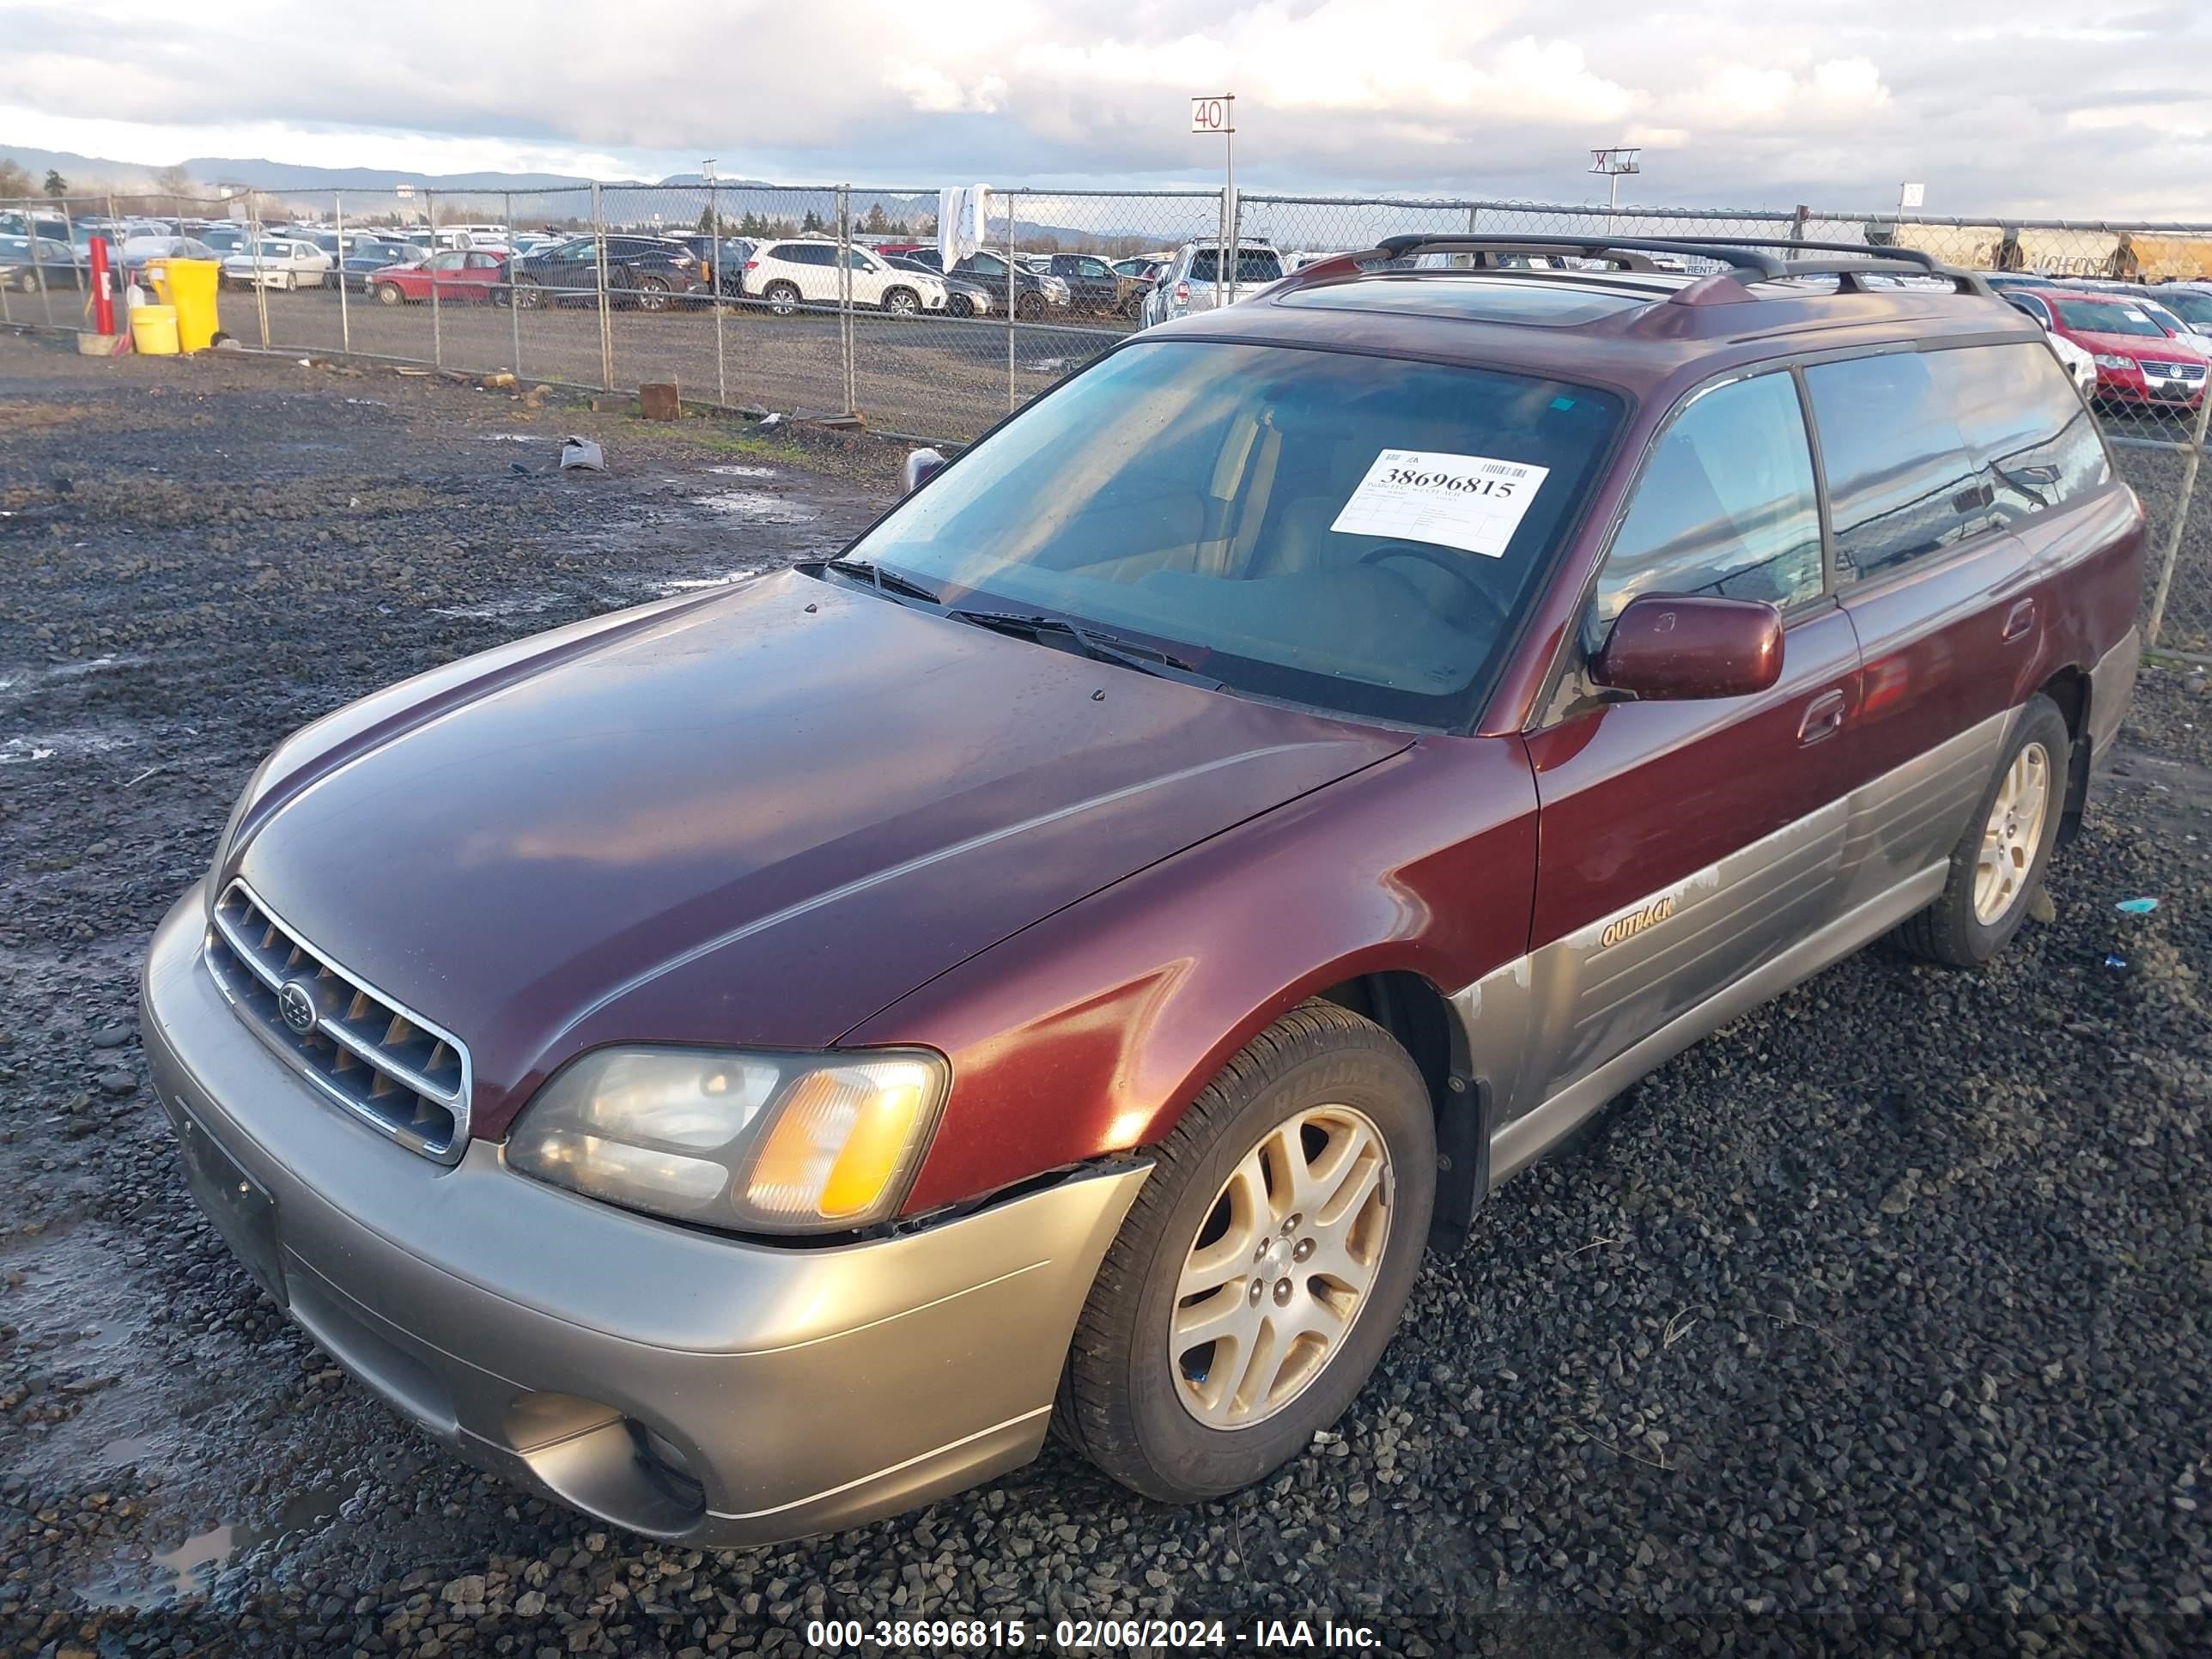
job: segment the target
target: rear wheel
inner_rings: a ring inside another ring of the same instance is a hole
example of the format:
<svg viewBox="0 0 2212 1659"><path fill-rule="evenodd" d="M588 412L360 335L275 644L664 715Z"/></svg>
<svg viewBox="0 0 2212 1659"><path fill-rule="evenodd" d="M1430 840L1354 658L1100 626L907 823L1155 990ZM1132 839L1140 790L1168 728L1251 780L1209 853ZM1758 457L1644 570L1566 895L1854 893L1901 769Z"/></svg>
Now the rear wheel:
<svg viewBox="0 0 2212 1659"><path fill-rule="evenodd" d="M769 284L763 294L774 314L784 318L793 314L799 309L800 295L796 285L787 281L776 281Z"/></svg>
<svg viewBox="0 0 2212 1659"><path fill-rule="evenodd" d="M1182 1503L1218 1496L1259 1480L1304 1449L1352 1402L1394 1334L1421 1261L1434 1194L1436 1152L1432 1111L1422 1078L1407 1053L1379 1026L1332 1003L1308 1001L1263 1032L1201 1093L1164 1144L1096 1279L1071 1346L1055 1420L1062 1431L1100 1468L1137 1492Z"/></svg>
<svg viewBox="0 0 2212 1659"><path fill-rule="evenodd" d="M672 302L671 285L666 278L647 273L635 278L635 304L641 310L658 312L668 309Z"/></svg>
<svg viewBox="0 0 2212 1659"><path fill-rule="evenodd" d="M1969 827L1952 854L1946 885L1938 900L1898 929L1899 942L1917 954L1954 966L1978 967L1991 958L2023 925L2033 894L2042 884L2065 802L2072 742L2064 718L2050 698L2038 693L2026 705Z"/></svg>

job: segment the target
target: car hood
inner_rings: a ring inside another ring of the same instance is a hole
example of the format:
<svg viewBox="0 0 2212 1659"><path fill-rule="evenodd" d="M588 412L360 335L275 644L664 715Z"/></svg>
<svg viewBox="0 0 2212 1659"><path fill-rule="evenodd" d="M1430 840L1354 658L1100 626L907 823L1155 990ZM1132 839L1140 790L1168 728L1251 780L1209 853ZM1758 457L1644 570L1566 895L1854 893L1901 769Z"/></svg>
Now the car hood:
<svg viewBox="0 0 2212 1659"><path fill-rule="evenodd" d="M824 1047L891 1000L1016 931L1160 859L1406 748L1409 738L1143 674L962 624L835 583L786 573L739 590L599 619L446 667L340 711L289 738L258 772L216 871L216 887L240 876L299 934L357 977L462 1036L472 1050L477 1132L497 1136L537 1083L576 1051L613 1041Z"/></svg>
<svg viewBox="0 0 2212 1659"><path fill-rule="evenodd" d="M2203 349L2187 341L2162 336L2159 337L2072 329L2068 333L2075 343L2093 353L2123 355L2139 359L2147 356L2160 362L2175 361L2192 363L2206 361Z"/></svg>

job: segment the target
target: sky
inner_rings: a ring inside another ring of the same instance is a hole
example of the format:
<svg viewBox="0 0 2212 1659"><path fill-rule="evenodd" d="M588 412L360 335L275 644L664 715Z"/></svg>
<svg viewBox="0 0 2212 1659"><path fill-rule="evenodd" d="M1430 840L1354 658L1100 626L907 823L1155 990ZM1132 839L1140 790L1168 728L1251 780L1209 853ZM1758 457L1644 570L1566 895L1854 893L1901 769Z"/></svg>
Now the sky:
<svg viewBox="0 0 2212 1659"><path fill-rule="evenodd" d="M2212 221L2212 3L2027 0L1972 9L1911 0L1708 0L1685 10L1619 0L977 0L970 5L870 0L606 0L313 5L301 0L195 0L150 29L137 0L0 0L0 142L158 165L207 155L446 173L495 169L653 179L714 159L722 176L933 189L954 182L1103 186L1218 182L1223 143L1188 131L1192 94L1235 92L1238 182L1249 190L1461 195L1574 202L1603 198L1587 152L1598 144L1641 144L1643 173L1623 181L1623 203L1881 210L1904 181L1926 184L1926 213Z"/></svg>

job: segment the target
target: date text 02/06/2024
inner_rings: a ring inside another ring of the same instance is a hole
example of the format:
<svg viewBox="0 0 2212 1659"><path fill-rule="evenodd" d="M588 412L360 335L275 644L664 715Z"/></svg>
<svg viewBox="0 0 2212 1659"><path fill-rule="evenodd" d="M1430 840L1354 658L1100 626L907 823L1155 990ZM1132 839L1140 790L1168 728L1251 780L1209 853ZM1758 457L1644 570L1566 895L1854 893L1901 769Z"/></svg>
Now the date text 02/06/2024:
<svg viewBox="0 0 2212 1659"><path fill-rule="evenodd" d="M1145 1650L1240 1650L1261 1653L1369 1650L1380 1645L1381 1636L1370 1626L1334 1620L1265 1620L1237 1627L1220 1619L1062 1619L1048 1626L1018 1620L952 1619L892 1620L827 1620L809 1621L803 1632L808 1649L823 1651L981 1650L1024 1649L1075 1653Z"/></svg>

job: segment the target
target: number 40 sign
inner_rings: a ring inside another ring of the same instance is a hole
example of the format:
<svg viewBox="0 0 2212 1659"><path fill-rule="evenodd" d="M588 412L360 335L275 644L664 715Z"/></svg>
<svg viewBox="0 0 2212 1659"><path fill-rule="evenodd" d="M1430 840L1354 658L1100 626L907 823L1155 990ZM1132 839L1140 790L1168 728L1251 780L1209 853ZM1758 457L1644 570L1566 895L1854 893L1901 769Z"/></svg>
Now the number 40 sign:
<svg viewBox="0 0 2212 1659"><path fill-rule="evenodd" d="M1191 132L1197 134L1226 134L1233 131L1233 95L1194 97L1191 100Z"/></svg>

